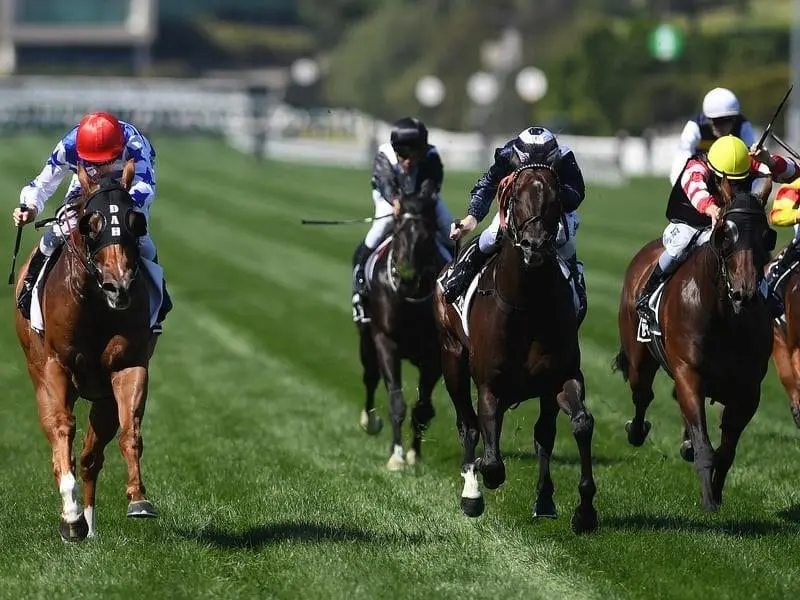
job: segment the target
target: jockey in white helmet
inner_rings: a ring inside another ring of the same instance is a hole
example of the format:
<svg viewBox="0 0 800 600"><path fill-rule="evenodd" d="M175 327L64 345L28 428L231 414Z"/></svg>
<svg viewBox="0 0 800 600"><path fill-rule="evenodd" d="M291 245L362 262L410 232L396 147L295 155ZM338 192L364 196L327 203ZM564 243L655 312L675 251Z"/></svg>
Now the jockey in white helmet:
<svg viewBox="0 0 800 600"><path fill-rule="evenodd" d="M688 159L700 153L706 153L715 141L724 135L732 135L743 140L748 147L752 146L757 140L751 123L741 114L739 100L733 92L726 88L716 87L708 92L703 99L702 112L688 121L683 129L670 172L670 182L674 185L684 168Z"/></svg>

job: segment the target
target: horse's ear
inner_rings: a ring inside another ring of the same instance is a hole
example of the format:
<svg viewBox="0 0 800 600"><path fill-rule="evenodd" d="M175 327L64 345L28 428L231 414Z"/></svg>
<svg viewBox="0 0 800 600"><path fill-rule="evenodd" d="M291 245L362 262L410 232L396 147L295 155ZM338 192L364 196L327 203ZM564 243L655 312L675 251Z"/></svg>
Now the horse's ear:
<svg viewBox="0 0 800 600"><path fill-rule="evenodd" d="M143 237L147 232L147 223L144 214L133 210L129 210L126 216L126 225L129 232L136 237Z"/></svg>
<svg viewBox="0 0 800 600"><path fill-rule="evenodd" d="M88 197L90 195L99 187L98 184L93 181L86 170L83 164L79 164L77 173L80 184L83 190L84 196Z"/></svg>
<svg viewBox="0 0 800 600"><path fill-rule="evenodd" d="M760 200L762 205L766 207L773 186L771 177L762 177L757 180L753 190L757 198Z"/></svg>
<svg viewBox="0 0 800 600"><path fill-rule="evenodd" d="M129 159L125 164L120 182L121 186L126 190L129 190L135 173L135 163L133 159Z"/></svg>
<svg viewBox="0 0 800 600"><path fill-rule="evenodd" d="M727 177L723 176L720 182L719 187L721 199L723 202L723 207L727 208L731 205L733 198L734 193L730 181Z"/></svg>

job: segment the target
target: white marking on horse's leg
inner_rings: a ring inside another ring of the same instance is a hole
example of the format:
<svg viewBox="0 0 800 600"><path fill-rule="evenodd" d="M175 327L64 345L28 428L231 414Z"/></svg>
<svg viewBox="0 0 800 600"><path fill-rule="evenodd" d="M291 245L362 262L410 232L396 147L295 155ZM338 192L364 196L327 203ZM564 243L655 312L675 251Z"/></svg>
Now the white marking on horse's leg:
<svg viewBox="0 0 800 600"><path fill-rule="evenodd" d="M62 497L62 515L65 521L69 523L73 523L79 520L82 514L81 506L78 501L78 489L76 480L72 472L61 475L59 486L59 491Z"/></svg>
<svg viewBox="0 0 800 600"><path fill-rule="evenodd" d="M387 464L387 469L394 471L402 470L406 466L406 462L404 457L404 453L402 445L395 444L393 447L393 451L391 456Z"/></svg>
<svg viewBox="0 0 800 600"><path fill-rule="evenodd" d="M412 448L407 452L406 457L406 461L409 466L413 466L417 464L417 459L418 459L416 451Z"/></svg>
<svg viewBox="0 0 800 600"><path fill-rule="evenodd" d="M461 472L461 475L464 479L464 486L462 492L462 498L475 499L482 497L477 476L475 471L475 467L474 463L468 466L465 470Z"/></svg>
<svg viewBox="0 0 800 600"><path fill-rule="evenodd" d="M84 509L84 514L87 521L88 527L88 533L87 537L91 538L96 535L96 527L94 507L92 506L86 506Z"/></svg>

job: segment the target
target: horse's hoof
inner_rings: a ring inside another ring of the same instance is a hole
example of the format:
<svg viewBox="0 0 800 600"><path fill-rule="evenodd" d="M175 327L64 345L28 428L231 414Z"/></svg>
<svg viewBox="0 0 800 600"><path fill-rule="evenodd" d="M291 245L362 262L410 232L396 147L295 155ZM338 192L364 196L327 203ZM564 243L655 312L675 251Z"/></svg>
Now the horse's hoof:
<svg viewBox="0 0 800 600"><path fill-rule="evenodd" d="M407 466L415 466L418 462L419 458L416 451L414 449L410 449L407 453L405 458Z"/></svg>
<svg viewBox="0 0 800 600"><path fill-rule="evenodd" d="M368 412L366 410L362 410L360 421L361 428L369 435L375 435L379 434L383 426L381 417L373 409Z"/></svg>
<svg viewBox="0 0 800 600"><path fill-rule="evenodd" d="M625 429L627 433L628 440L631 445L638 447L642 446L647 437L651 428L651 423L645 419L641 430L636 430L633 426L632 420L628 420L625 425Z"/></svg>
<svg viewBox="0 0 800 600"><path fill-rule="evenodd" d="M141 500L139 501L133 501L129 503L127 511L127 518L156 518L158 515L156 509L149 500Z"/></svg>
<svg viewBox="0 0 800 600"><path fill-rule="evenodd" d="M552 519L556 519L558 515L556 506L552 498L546 498L538 497L533 507L532 515L534 519L541 518Z"/></svg>
<svg viewBox="0 0 800 600"><path fill-rule="evenodd" d="M69 523L62 518L60 519L59 530L62 539L66 542L77 542L85 540L87 538L89 531L89 526L84 514L82 513L77 521Z"/></svg>
<svg viewBox="0 0 800 600"><path fill-rule="evenodd" d="M401 456L394 454L390 458L387 463L386 468L390 471L396 472L397 471L402 471L406 467L407 463L405 459Z"/></svg>
<svg viewBox="0 0 800 600"><path fill-rule="evenodd" d="M461 497L461 507L462 511L467 517L476 518L483 514L485 507L483 496L479 496L476 498Z"/></svg>
<svg viewBox="0 0 800 600"><path fill-rule="evenodd" d="M681 456L685 461L690 463L694 462L694 452L691 440L686 440L682 442L679 451Z"/></svg>
<svg viewBox="0 0 800 600"><path fill-rule="evenodd" d="M791 409L792 415L795 423L798 428L800 428L800 407L798 407L792 406Z"/></svg>
<svg viewBox="0 0 800 600"><path fill-rule="evenodd" d="M574 512L571 524L573 532L576 534L590 533L596 531L598 527L598 520L597 513L594 507L589 507L589 509L582 511L579 506Z"/></svg>
<svg viewBox="0 0 800 600"><path fill-rule="evenodd" d="M503 462L499 461L498 462L492 463L481 462L478 467L483 477L483 482L487 489L496 489L506 481L506 471Z"/></svg>

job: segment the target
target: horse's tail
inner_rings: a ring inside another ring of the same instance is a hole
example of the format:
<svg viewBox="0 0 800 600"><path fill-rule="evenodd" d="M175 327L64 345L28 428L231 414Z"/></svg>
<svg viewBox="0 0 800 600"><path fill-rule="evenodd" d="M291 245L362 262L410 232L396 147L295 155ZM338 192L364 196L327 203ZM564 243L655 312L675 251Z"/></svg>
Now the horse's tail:
<svg viewBox="0 0 800 600"><path fill-rule="evenodd" d="M621 346L619 351L612 361L611 365L612 373L614 373L618 371L622 373L624 380L627 381L629 376L629 367L630 365L629 360L622 347Z"/></svg>

